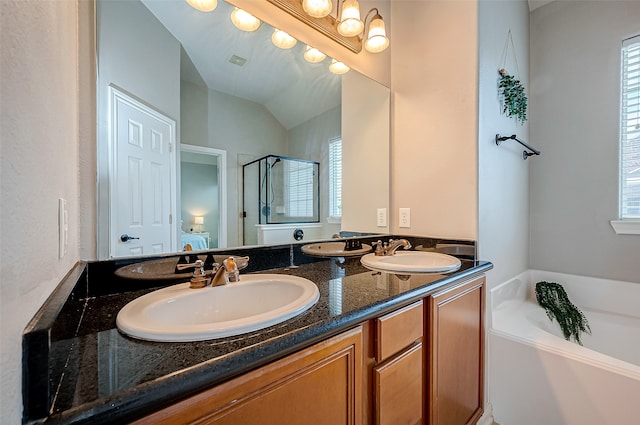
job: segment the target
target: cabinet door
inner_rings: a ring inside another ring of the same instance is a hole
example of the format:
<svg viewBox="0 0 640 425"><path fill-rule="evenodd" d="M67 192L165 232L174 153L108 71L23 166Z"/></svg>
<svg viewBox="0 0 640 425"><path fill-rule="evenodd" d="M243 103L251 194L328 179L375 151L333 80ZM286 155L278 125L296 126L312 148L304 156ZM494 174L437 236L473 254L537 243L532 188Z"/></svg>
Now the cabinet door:
<svg viewBox="0 0 640 425"><path fill-rule="evenodd" d="M359 425L362 420L362 331L359 327L349 331L227 382L146 417L135 423L154 424L166 424L271 425L295 424L314 425L334 424Z"/></svg>
<svg viewBox="0 0 640 425"><path fill-rule="evenodd" d="M476 423L483 411L483 381L484 367L483 363L484 341L484 277L460 284L429 297L429 357L429 425L456 425Z"/></svg>
<svg viewBox="0 0 640 425"><path fill-rule="evenodd" d="M375 402L376 418L376 425L412 425L422 423L423 403L423 354L422 343L417 342L407 350L374 369L376 398Z"/></svg>

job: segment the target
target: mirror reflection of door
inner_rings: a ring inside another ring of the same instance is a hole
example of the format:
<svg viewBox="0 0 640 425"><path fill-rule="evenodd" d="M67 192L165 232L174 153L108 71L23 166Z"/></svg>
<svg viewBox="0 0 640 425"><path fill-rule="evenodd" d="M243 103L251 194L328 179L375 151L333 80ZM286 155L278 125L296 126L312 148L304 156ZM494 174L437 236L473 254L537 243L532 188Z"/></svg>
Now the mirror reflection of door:
<svg viewBox="0 0 640 425"><path fill-rule="evenodd" d="M225 187L226 171L226 152L222 150L191 145L182 144L180 160L180 212L181 216L180 231L180 248L182 251L187 243L195 250L226 247L226 191Z"/></svg>
<svg viewBox="0 0 640 425"><path fill-rule="evenodd" d="M110 86L109 93L112 110L110 117L111 137L110 142L113 168L110 174L110 201L112 222L110 232L110 257L118 257L171 252L175 250L174 233L172 223L175 212L175 151L172 147L175 139L175 122L133 98Z"/></svg>

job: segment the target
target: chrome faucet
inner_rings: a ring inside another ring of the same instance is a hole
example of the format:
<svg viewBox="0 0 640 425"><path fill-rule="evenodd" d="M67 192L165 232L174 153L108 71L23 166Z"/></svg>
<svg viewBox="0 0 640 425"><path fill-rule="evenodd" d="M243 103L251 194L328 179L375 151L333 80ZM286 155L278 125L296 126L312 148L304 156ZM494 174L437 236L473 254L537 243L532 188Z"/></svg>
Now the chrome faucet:
<svg viewBox="0 0 640 425"><path fill-rule="evenodd" d="M195 261L195 270L190 281L190 288L194 289L203 288L210 284L212 287L225 285L229 283L236 282L240 280L239 270L248 265L249 257L235 257L231 256L223 260L221 264L217 263L213 263L213 269L209 271L205 271L204 266L205 263L201 260Z"/></svg>
<svg viewBox="0 0 640 425"><path fill-rule="evenodd" d="M390 256L394 255L398 248L402 246L406 250L410 249L412 246L408 240L404 239L400 239L396 240L390 239L388 243L383 244L380 240L375 243L376 246L375 253L376 256Z"/></svg>

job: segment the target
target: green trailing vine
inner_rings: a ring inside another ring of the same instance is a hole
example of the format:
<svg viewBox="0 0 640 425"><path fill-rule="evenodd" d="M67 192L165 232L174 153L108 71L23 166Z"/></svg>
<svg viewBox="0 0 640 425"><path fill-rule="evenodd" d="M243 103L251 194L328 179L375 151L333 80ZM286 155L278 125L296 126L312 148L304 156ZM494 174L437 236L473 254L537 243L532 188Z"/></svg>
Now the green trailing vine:
<svg viewBox="0 0 640 425"><path fill-rule="evenodd" d="M502 69L498 70L499 76L498 88L500 97L502 104L502 113L506 114L509 117L515 117L517 121L523 124L527 121L527 98L523 84L513 76L509 75L503 67Z"/></svg>
<svg viewBox="0 0 640 425"><path fill-rule="evenodd" d="M563 287L559 283L541 281L536 284L535 291L538 304L545 309L547 315L551 321L557 320L562 330L565 339L569 341L571 336L578 345L583 345L580 336L583 331L590 335L591 330L585 315L574 305L570 301Z"/></svg>

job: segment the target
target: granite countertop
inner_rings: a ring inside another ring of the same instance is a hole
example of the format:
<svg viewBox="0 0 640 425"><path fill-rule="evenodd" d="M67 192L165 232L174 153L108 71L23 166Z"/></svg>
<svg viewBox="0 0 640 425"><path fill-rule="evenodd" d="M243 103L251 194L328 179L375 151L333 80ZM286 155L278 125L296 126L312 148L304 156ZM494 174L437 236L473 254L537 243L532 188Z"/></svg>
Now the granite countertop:
<svg viewBox="0 0 640 425"><path fill-rule="evenodd" d="M463 259L461 269L448 274L418 274L403 276L371 271L360 264L359 258L321 259L297 266L265 270L260 272L288 274L307 278L318 285L320 298L316 305L301 315L275 326L240 336L196 342L176 343L142 341L121 334L114 325L117 312L130 301L155 289L149 287L66 300L63 311L59 312L51 338L48 356L49 382L49 414L45 418L26 421L36 423L93 424L123 422L138 418L236 376L346 330L364 321L396 309L428 295L455 281L490 270L492 263Z"/></svg>

